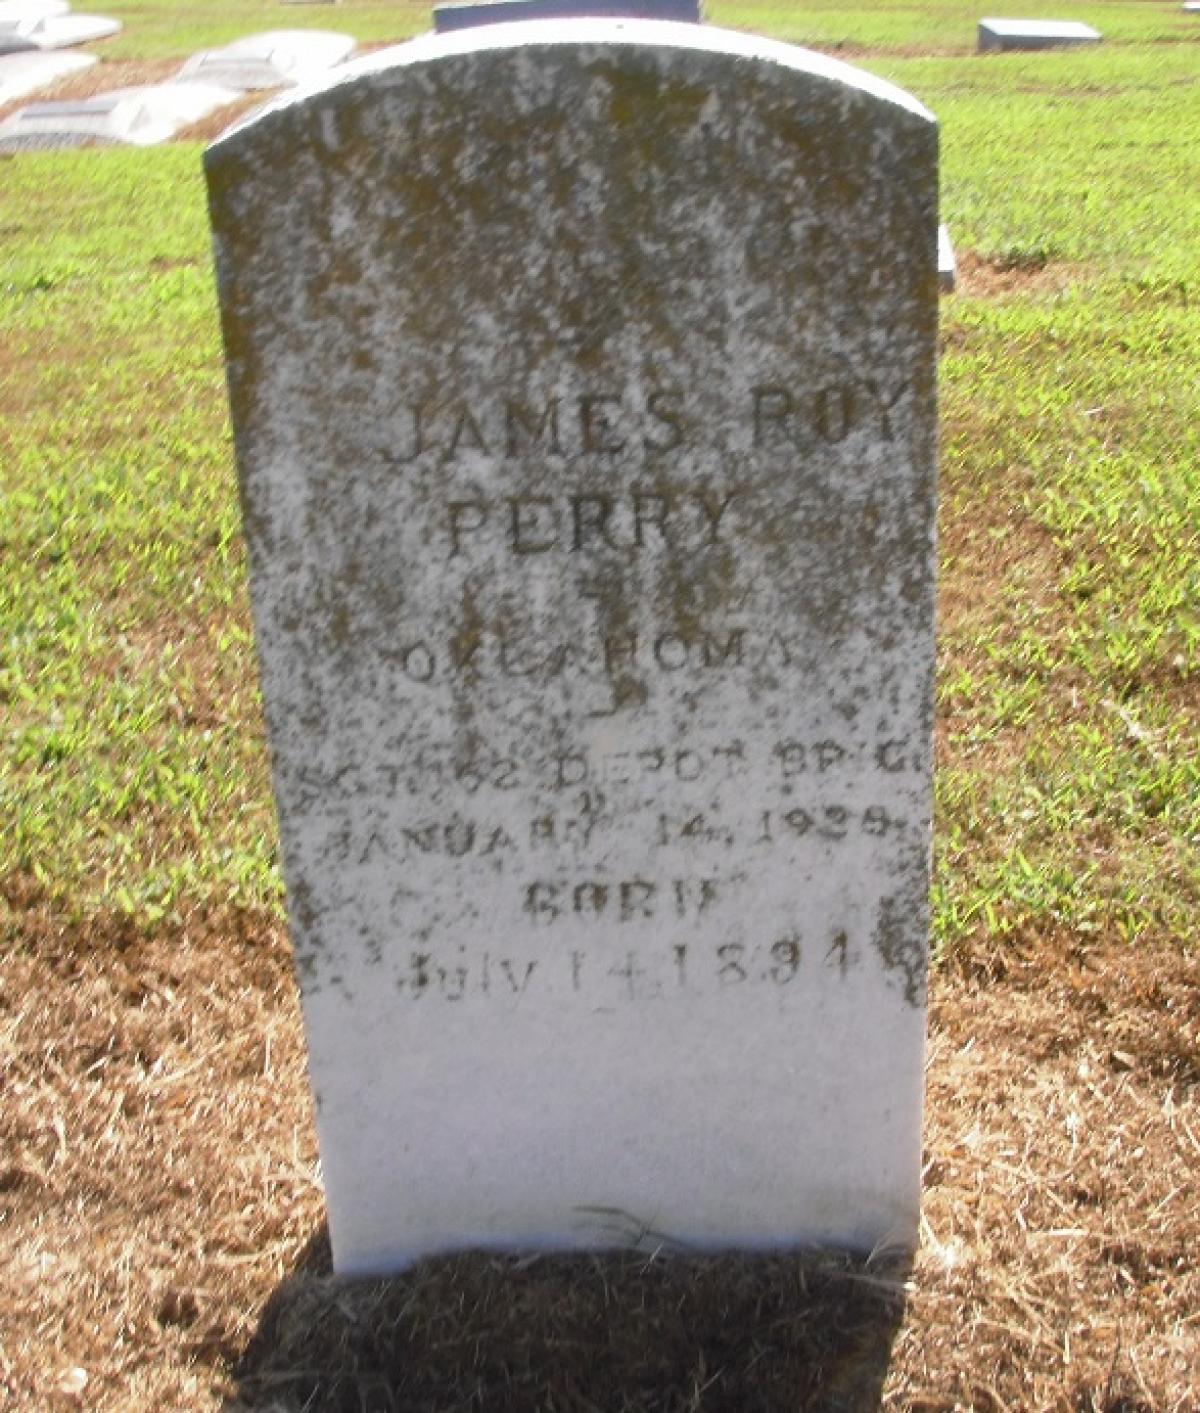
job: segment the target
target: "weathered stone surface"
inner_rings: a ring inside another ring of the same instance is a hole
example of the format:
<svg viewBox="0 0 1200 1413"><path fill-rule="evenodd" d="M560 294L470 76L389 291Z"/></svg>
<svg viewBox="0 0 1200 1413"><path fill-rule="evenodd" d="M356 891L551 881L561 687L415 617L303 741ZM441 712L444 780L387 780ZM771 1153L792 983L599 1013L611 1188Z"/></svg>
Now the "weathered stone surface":
<svg viewBox="0 0 1200 1413"><path fill-rule="evenodd" d="M1021 50L1037 50L1049 48L1098 43L1102 37L1099 31L1081 22L990 18L979 21L978 29L978 48L979 52Z"/></svg>
<svg viewBox="0 0 1200 1413"><path fill-rule="evenodd" d="M89 98L40 103L23 108L0 125L0 151L47 150L93 145L121 145L148 146L167 141L184 127L239 98L236 92L205 84L192 83L137 86L115 90Z"/></svg>
<svg viewBox="0 0 1200 1413"><path fill-rule="evenodd" d="M463 1246L907 1244L917 1223L930 817L936 314L936 126L920 105L882 81L801 49L699 26L591 21L521 23L420 40L356 64L318 91L283 99L209 149L207 165L255 616L296 959L301 980L337 1270L387 1271L427 1252Z"/></svg>
<svg viewBox="0 0 1200 1413"><path fill-rule="evenodd" d="M433 13L435 31L441 33L493 23L540 19L544 20L580 17L636 18L695 23L701 20L699 0L479 0L479 4L456 0L452 3L434 5Z"/></svg>
<svg viewBox="0 0 1200 1413"><path fill-rule="evenodd" d="M357 43L351 36L333 32L313 30L282 30L264 32L241 39L219 49L199 52L187 60L177 76L177 81L210 83L244 92L307 83L342 63L353 53Z"/></svg>
<svg viewBox="0 0 1200 1413"><path fill-rule="evenodd" d="M6 103L45 88L59 79L94 65L97 61L95 55L57 52L26 51L18 53L0 55L0 103Z"/></svg>
<svg viewBox="0 0 1200 1413"><path fill-rule="evenodd" d="M0 19L0 55L20 52L57 50L85 44L113 35L122 29L121 21L101 16L45 13L31 18Z"/></svg>

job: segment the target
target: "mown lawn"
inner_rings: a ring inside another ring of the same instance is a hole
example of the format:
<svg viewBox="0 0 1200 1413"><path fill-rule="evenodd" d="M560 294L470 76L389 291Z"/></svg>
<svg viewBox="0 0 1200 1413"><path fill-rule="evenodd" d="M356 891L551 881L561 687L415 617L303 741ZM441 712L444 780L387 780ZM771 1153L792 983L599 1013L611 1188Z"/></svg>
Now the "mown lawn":
<svg viewBox="0 0 1200 1413"><path fill-rule="evenodd" d="M1196 680L1200 664L1200 447L1194 142L1200 115L1200 24L1191 42L1116 42L1089 52L896 59L880 29L910 13L887 7L867 16L825 10L879 50L867 63L925 100L944 125L943 210L966 271L962 292L944 303L941 711L936 945L942 952L1054 925L1133 940L1182 938L1197 900L1200 782ZM25 157L0 164L5 216L0 232L5 563L0 602L5 733L0 782L7 820L0 872L29 876L74 915L110 906L147 920L216 902L264 904L280 899L257 706L198 148L179 144L145 152L102 151ZM1098 8L1156 40L1157 8L1135 1ZM336 14L348 29L377 20L379 7L346 4ZM229 5L230 24L245 23L252 5Z"/></svg>

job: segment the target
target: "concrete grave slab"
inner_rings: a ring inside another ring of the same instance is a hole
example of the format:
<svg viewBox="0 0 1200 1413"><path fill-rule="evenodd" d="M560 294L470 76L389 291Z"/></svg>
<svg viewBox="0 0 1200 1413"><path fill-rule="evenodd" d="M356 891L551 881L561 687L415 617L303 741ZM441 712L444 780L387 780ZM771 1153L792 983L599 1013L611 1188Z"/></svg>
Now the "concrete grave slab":
<svg viewBox="0 0 1200 1413"><path fill-rule="evenodd" d="M49 14L30 18L0 19L0 55L33 50L58 50L85 44L108 37L119 32L123 26L118 20L97 16L68 14L64 15Z"/></svg>
<svg viewBox="0 0 1200 1413"><path fill-rule="evenodd" d="M989 18L980 21L978 27L978 52L1044 49L1098 43L1102 38L1100 32L1082 22Z"/></svg>
<svg viewBox="0 0 1200 1413"><path fill-rule="evenodd" d="M40 103L21 109L0 125L0 152L60 149L94 145L145 146L165 142L185 126L238 99L239 93L207 84L162 84L118 89L87 99Z"/></svg>
<svg viewBox="0 0 1200 1413"><path fill-rule="evenodd" d="M81 53L25 51L16 53L0 55L0 104L5 104L18 98L40 91L63 77L85 70L98 62L95 55Z"/></svg>
<svg viewBox="0 0 1200 1413"><path fill-rule="evenodd" d="M155 141L166 140L185 127L238 100L242 95L235 90L207 84L166 82L159 84L119 90L122 94L141 102L148 125L164 134Z"/></svg>
<svg viewBox="0 0 1200 1413"><path fill-rule="evenodd" d="M0 0L0 24L7 24L13 22L65 15L69 12L70 6L67 0Z"/></svg>
<svg viewBox="0 0 1200 1413"><path fill-rule="evenodd" d="M931 800L937 191L936 123L914 99L875 77L795 47L703 26L591 19L499 25L420 40L366 59L240 124L206 153L231 401L293 941L305 1015L336 1270L345 1274L391 1271L429 1253L464 1247L665 1249L911 1246L918 1219Z"/></svg>
<svg viewBox="0 0 1200 1413"><path fill-rule="evenodd" d="M583 0L481 0L477 3L467 3L454 2L433 6L434 29L440 33L494 23L540 19L560 19L574 17L636 18L695 23L701 20L700 0Z"/></svg>
<svg viewBox="0 0 1200 1413"><path fill-rule="evenodd" d="M196 81L214 83L243 92L303 84L341 64L353 53L356 41L351 36L327 31L307 30L278 30L253 35L217 50L203 51L189 58L177 76L177 81Z"/></svg>

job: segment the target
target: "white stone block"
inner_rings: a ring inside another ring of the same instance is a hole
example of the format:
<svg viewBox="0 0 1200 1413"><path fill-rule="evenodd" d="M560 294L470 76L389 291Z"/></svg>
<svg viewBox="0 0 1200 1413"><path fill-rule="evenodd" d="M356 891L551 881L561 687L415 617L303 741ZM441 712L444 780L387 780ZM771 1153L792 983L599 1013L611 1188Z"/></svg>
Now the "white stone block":
<svg viewBox="0 0 1200 1413"><path fill-rule="evenodd" d="M937 259L939 286L943 291L951 292L955 289L956 279L956 260L948 229L945 224L939 224L938 231Z"/></svg>
<svg viewBox="0 0 1200 1413"><path fill-rule="evenodd" d="M66 15L69 11L70 7L66 0L0 0L0 26L14 22Z"/></svg>
<svg viewBox="0 0 1200 1413"><path fill-rule="evenodd" d="M31 18L0 19L0 55L33 50L57 50L90 43L117 33L122 29L120 21L100 16L46 14Z"/></svg>
<svg viewBox="0 0 1200 1413"><path fill-rule="evenodd" d="M981 20L978 26L978 48L979 52L1022 50L1036 50L1099 43L1103 35L1092 27L1079 22L1065 21L990 18Z"/></svg>
<svg viewBox="0 0 1200 1413"><path fill-rule="evenodd" d="M0 55L0 103L6 103L41 90L67 75L85 70L97 62L95 55L63 52L45 52L35 50Z"/></svg>
<svg viewBox="0 0 1200 1413"><path fill-rule="evenodd" d="M220 49L200 52L186 61L176 80L207 82L242 91L260 90L308 83L344 62L354 52L355 40L349 35L313 30L267 31L236 41Z"/></svg>
<svg viewBox="0 0 1200 1413"><path fill-rule="evenodd" d="M60 149L94 145L153 145L166 141L184 127L239 98L238 92L201 84L162 84L113 90L87 99L55 101L32 105L18 111L0 125L0 152Z"/></svg>

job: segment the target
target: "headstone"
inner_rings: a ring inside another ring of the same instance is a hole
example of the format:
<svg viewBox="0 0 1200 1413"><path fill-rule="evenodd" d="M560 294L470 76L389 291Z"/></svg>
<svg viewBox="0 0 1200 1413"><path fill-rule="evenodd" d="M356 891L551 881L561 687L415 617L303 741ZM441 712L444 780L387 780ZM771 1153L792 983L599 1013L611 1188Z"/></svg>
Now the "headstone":
<svg viewBox="0 0 1200 1413"><path fill-rule="evenodd" d="M352 36L317 30L282 30L265 32L236 41L218 50L202 51L188 59L177 76L177 81L210 83L244 92L307 83L343 62L353 53L356 43Z"/></svg>
<svg viewBox="0 0 1200 1413"><path fill-rule="evenodd" d="M487 24L523 20L582 17L639 18L695 23L701 21L700 0L583 0L468 0L466 2L440 4L433 7L434 29L439 33Z"/></svg>
<svg viewBox="0 0 1200 1413"><path fill-rule="evenodd" d="M854 1247L913 1242L918 1216L931 779L937 187L935 121L914 99L875 77L795 47L703 26L590 20L523 23L419 40L362 61L318 89L282 99L208 149L206 161L264 698L337 1271L389 1272L424 1254L462 1247Z"/></svg>
<svg viewBox="0 0 1200 1413"><path fill-rule="evenodd" d="M1097 43L1103 38L1099 31L1081 22L990 18L979 21L978 29L978 52L1021 50L1034 50Z"/></svg>
<svg viewBox="0 0 1200 1413"><path fill-rule="evenodd" d="M944 223L938 226L937 258L939 287L946 292L953 292L956 284L956 260L948 229Z"/></svg>
<svg viewBox="0 0 1200 1413"><path fill-rule="evenodd" d="M108 37L120 31L123 25L118 20L97 16L68 14L64 15L47 14L30 18L0 19L0 55L33 50L57 50L85 44Z"/></svg>
<svg viewBox="0 0 1200 1413"><path fill-rule="evenodd" d="M95 145L154 145L168 140L185 127L239 98L238 92L202 84L161 84L118 89L84 99L47 102L27 106L0 124L0 152L59 149Z"/></svg>
<svg viewBox="0 0 1200 1413"><path fill-rule="evenodd" d="M67 75L87 69L97 62L95 55L58 52L27 51L18 53L0 55L0 105L45 88Z"/></svg>

